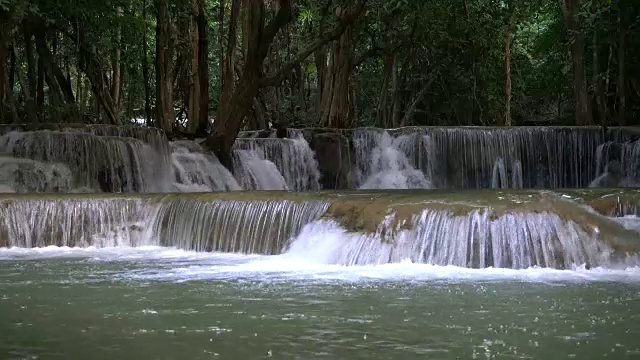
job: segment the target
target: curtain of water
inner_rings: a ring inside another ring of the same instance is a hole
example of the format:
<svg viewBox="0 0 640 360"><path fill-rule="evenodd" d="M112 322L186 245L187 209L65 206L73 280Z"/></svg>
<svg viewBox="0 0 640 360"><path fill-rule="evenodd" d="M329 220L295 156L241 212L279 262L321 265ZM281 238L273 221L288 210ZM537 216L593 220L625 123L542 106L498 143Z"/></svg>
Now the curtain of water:
<svg viewBox="0 0 640 360"><path fill-rule="evenodd" d="M213 154L207 154L200 145L192 141L175 141L171 143L173 168L175 173L175 180L174 189L180 192L197 192L220 191L228 191L241 190L241 187L233 176L219 161Z"/></svg>
<svg viewBox="0 0 640 360"><path fill-rule="evenodd" d="M408 164L420 170L435 188L488 188L493 187L508 188L555 188L588 186L604 167L598 161L603 157L602 153L612 148L617 149L624 171L637 179L640 174L640 146L636 147L635 143L620 143L629 139L631 135L619 130L604 133L598 128L566 128L523 127L506 129L494 128L407 128L385 131L378 129L357 129L353 131L352 142L354 164L352 172L358 186L371 175L375 150L385 146L387 133L392 136L392 148L401 152L406 157ZM606 139L612 141L609 145L605 144Z"/></svg>
<svg viewBox="0 0 640 360"><path fill-rule="evenodd" d="M32 192L69 192L75 190L74 178L70 169L66 166L62 164L50 163L46 163L34 160L4 156L0 156L0 184L5 187L2 192L17 192L21 193Z"/></svg>
<svg viewBox="0 0 640 360"><path fill-rule="evenodd" d="M19 200L9 199L0 202L0 246L19 247L30 247L57 246L80 247L94 246L101 247L143 245L141 229L149 213L145 201L138 199L120 199L116 198L108 199L43 199L33 200L24 198Z"/></svg>
<svg viewBox="0 0 640 360"><path fill-rule="evenodd" d="M90 134L79 132L33 131L35 132L11 132L0 137L0 152L8 153L19 158L25 158L44 162L65 164L75 176L75 184L80 187L112 192L155 192L166 191L170 185L172 176L171 168L166 166L166 162L164 156L140 140L128 137L97 136Z"/></svg>
<svg viewBox="0 0 640 360"><path fill-rule="evenodd" d="M318 219L326 210L328 203L318 201L304 202L280 201L276 200L264 201L204 201L167 198L161 204L151 226L155 235L162 246L171 246L190 250L232 252L260 254L278 254L288 239L297 233L304 225Z"/></svg>
<svg viewBox="0 0 640 360"><path fill-rule="evenodd" d="M318 168L318 164L315 158L315 154L301 134L297 134L297 137L290 139L266 138L256 138L252 139L240 138L236 140L235 150L251 150L255 152L265 159L274 163L279 171L285 179L288 189L296 191L311 191L320 189L320 174Z"/></svg>
<svg viewBox="0 0 640 360"><path fill-rule="evenodd" d="M481 268L491 267L520 269L535 266L563 269L582 265L595 266L608 264L612 250L606 243L599 240L597 234L584 228L573 221L564 221L559 215L551 213L513 213L493 218L487 209L473 211L464 216L454 216L449 211L427 210L415 217L412 229L394 231L380 230L377 234L371 235L344 232L332 221L322 221L311 224L304 228L288 251L293 252L303 249L307 252L317 252L327 254L327 261L332 264L349 265L375 265L408 261L433 265ZM315 247L305 244L319 234L329 239L336 231L340 233L337 241L316 242Z"/></svg>

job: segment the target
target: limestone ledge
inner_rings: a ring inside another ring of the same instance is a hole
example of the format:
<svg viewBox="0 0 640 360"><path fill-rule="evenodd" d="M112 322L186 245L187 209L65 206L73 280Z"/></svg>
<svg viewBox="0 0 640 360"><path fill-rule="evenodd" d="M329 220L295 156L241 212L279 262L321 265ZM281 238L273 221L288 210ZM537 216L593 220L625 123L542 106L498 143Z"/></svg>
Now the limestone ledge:
<svg viewBox="0 0 640 360"><path fill-rule="evenodd" d="M640 233L625 229L619 224L605 216L633 214L640 204L640 189L570 189L559 191L513 190L487 190L445 191L441 190L381 191L325 191L313 193L298 193L282 191L265 191L209 193L138 194L84 193L70 194L57 193L49 194L0 194L0 206L5 207L14 202L91 202L112 201L153 206L176 201L215 202L283 202L306 203L313 202L329 204L323 218L338 221L347 231L382 235L383 241L392 241L392 232L410 228L415 225L415 219L424 211L437 211L452 216L470 216L473 212L487 213L490 221L508 214L543 213L555 214L565 221L572 221L589 233L596 231L603 235L602 240L607 242L616 251L628 253L640 253Z"/></svg>

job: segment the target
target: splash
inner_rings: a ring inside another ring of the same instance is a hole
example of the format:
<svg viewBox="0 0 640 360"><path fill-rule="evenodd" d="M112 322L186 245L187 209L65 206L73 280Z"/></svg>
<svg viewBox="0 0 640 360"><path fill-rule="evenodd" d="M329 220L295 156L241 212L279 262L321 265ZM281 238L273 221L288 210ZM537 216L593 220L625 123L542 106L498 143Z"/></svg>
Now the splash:
<svg viewBox="0 0 640 360"><path fill-rule="evenodd" d="M373 150L368 160L369 164L366 168L365 172L366 176L364 183L359 187L362 189L409 189L432 188L431 182L427 180L424 173L414 168L410 163L402 148L408 149L407 143L411 143L412 138L404 135L394 139L386 132L381 136L377 145Z"/></svg>
<svg viewBox="0 0 640 360"><path fill-rule="evenodd" d="M589 231L573 221L566 221L552 213L534 213L508 214L492 219L488 211L478 210L463 216L455 216L447 211L425 211L415 218L411 229L399 230L392 234L382 229L374 234L350 233L335 222L323 220L307 225L292 243L288 253L305 259L313 255L318 263L352 266L373 265L408 262L442 266L453 266L469 268L498 268L521 269L536 267L567 269L586 265L590 267L611 265L613 251L606 243L599 240L599 234Z"/></svg>
<svg viewBox="0 0 640 360"><path fill-rule="evenodd" d="M171 143L172 151L172 159L175 176L175 189L181 192L233 191L242 189L233 176L219 161L213 154L207 154L201 146L194 142L188 141L176 141Z"/></svg>
<svg viewBox="0 0 640 360"><path fill-rule="evenodd" d="M315 154L301 133L290 133L295 137L282 139L274 138L238 138L235 146L236 150L248 150L254 152L244 154L259 154L260 157L275 164L278 171L286 181L287 188L296 191L311 191L320 189L320 176L318 163L315 158Z"/></svg>
<svg viewBox="0 0 640 360"><path fill-rule="evenodd" d="M74 182L78 187L84 187L92 189L99 189L106 192L159 192L166 191L171 183L171 173L170 168L166 166L164 156L140 140L128 137L120 137L98 136L82 132L61 132L44 130L29 132L10 132L0 137L0 152L8 153L17 158L24 158L42 162L63 164L73 172Z"/></svg>
<svg viewBox="0 0 640 360"><path fill-rule="evenodd" d="M66 165L46 163L34 160L2 156L0 156L0 187L0 192L67 192L71 191L75 188L73 175L71 171Z"/></svg>
<svg viewBox="0 0 640 360"><path fill-rule="evenodd" d="M243 189L252 190L289 190L288 184L274 163L265 159L257 150L236 150L234 153L236 178L239 179Z"/></svg>

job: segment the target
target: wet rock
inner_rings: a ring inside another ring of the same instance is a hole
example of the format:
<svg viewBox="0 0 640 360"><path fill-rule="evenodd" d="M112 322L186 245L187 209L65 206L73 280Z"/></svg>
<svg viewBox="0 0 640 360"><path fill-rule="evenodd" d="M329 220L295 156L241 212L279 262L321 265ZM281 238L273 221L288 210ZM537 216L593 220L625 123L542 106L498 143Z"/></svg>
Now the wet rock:
<svg viewBox="0 0 640 360"><path fill-rule="evenodd" d="M320 133L313 136L310 145L315 152L318 163L321 176L321 184L323 189L345 189L349 187L348 176L351 166L350 162L349 141L346 137L338 133Z"/></svg>

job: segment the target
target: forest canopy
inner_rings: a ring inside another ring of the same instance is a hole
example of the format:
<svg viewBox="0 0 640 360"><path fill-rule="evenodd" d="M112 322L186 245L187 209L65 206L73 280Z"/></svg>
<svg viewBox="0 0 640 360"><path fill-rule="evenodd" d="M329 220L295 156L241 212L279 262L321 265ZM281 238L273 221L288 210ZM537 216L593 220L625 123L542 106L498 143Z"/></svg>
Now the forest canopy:
<svg viewBox="0 0 640 360"><path fill-rule="evenodd" d="M418 125L632 125L640 110L640 50L630 44L640 44L640 7L636 1L576 0L361 0L353 1L331 0L131 0L0 0L0 123L67 123L71 122L125 124L136 122L159 127L169 134L208 136L208 143L224 163L239 130L313 126L343 128L362 126L396 127Z"/></svg>

